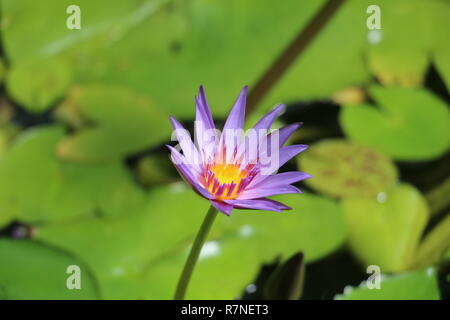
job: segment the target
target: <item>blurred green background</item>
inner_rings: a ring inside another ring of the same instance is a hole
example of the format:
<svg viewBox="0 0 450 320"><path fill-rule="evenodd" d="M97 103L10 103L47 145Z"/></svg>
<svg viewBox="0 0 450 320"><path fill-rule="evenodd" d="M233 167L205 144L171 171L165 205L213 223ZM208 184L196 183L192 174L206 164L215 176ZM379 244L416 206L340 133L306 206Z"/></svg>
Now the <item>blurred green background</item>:
<svg viewBox="0 0 450 320"><path fill-rule="evenodd" d="M170 141L169 113L188 124L194 119L194 98L200 84L204 85L216 122L220 125L242 86L253 86L326 1L212 0L129 0L125 1L89 0L1 0L0 121L0 299L170 299L191 243L209 205L181 182L162 145ZM315 176L299 186L306 193L278 197L295 209L282 214L235 210L231 217L219 216L192 279L187 299L224 299L262 297L267 278L289 284L296 273L302 273L302 299L449 299L450 229L450 40L450 0L348 0L248 116L248 126L279 102L289 106L277 125L301 121L305 124L290 141L310 144L310 148L282 170L300 169ZM377 264L383 274L380 291L359 284L370 276L365 267ZM368 5L378 5L381 10L381 30L369 31L366 25ZM81 269L81 290L67 290L67 266L78 265ZM273 276L274 266L302 250L305 258L292 268L283 268L284 276ZM66 8L75 3L81 10L81 29L68 29ZM300 292L295 290L282 298L299 298Z"/></svg>

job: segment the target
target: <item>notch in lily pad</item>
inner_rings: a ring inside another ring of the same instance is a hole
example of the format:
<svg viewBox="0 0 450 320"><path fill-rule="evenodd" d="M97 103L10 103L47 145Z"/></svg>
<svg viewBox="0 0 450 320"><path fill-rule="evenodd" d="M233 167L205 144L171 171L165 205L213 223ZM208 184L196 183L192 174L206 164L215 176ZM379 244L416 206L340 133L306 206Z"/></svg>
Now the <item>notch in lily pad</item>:
<svg viewBox="0 0 450 320"><path fill-rule="evenodd" d="M12 65L6 77L6 85L9 95L26 110L32 113L42 113L52 107L55 102L65 94L69 87L72 76L72 71L67 63L59 59L34 60L28 60L20 61Z"/></svg>
<svg viewBox="0 0 450 320"><path fill-rule="evenodd" d="M435 159L445 153L450 148L450 113L447 105L431 93L423 89L410 89L394 87L390 88L385 88L378 86L372 86L369 90L369 95L376 101L376 106L370 104L348 105L343 108L340 114L340 123L346 135L350 140L376 148L394 159L404 161L423 161Z"/></svg>

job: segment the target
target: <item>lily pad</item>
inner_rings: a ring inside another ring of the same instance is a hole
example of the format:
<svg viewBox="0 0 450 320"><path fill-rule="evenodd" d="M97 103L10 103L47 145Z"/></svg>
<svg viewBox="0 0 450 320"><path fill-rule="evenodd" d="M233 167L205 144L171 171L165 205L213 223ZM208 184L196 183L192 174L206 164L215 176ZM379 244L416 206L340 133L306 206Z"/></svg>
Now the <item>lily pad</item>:
<svg viewBox="0 0 450 320"><path fill-rule="evenodd" d="M413 161L421 161L434 159L447 151L450 145L450 113L445 103L424 89L386 88L374 86L369 89L370 94L378 104L378 108L368 104L344 107L340 115L340 122L347 136L353 141L371 146L398 160Z"/></svg>
<svg viewBox="0 0 450 320"><path fill-rule="evenodd" d="M116 219L97 219L64 225L43 226L35 231L35 238L70 251L83 258L99 277L100 285L107 297L142 297L156 299L171 298L179 275L192 240L200 225L208 206L207 202L192 191L180 186L155 188L149 194L148 207L144 212ZM294 207L294 211L281 214L258 212L236 211L230 218L220 215L215 223L204 253L200 260L189 290L190 298L231 298L237 296L246 285L252 280L258 269L260 263L272 259L278 255L288 256L300 250L305 251L307 260L312 261L332 252L344 243L346 236L344 224L339 207L335 202L319 196L305 194L279 197L279 199ZM152 284L143 291L133 286L137 278L144 283ZM124 293L108 291L119 285L123 288ZM219 293L211 283L220 284L221 289ZM134 279L127 289L125 279Z"/></svg>
<svg viewBox="0 0 450 320"><path fill-rule="evenodd" d="M311 146L298 160L300 166L302 170L311 174L315 178L304 181L307 185L325 194L335 197L358 196L374 196L389 189L392 185L396 183L398 174L396 168L390 159L382 154L371 148L352 143L342 140L324 140Z"/></svg>
<svg viewBox="0 0 450 320"><path fill-rule="evenodd" d="M58 155L65 159L81 162L99 162L120 159L124 156L144 149L167 140L170 136L170 125L168 119L145 97L125 88L101 85L91 85L74 88L68 98L63 102L62 107L82 114L87 120L87 124L73 135L62 140L59 144L57 149Z"/></svg>
<svg viewBox="0 0 450 320"><path fill-rule="evenodd" d="M388 1L382 0L376 2L380 9L381 30L372 30L372 35L378 32L378 40L369 42L368 51L368 57L370 69L384 85L399 85L409 87L419 86L422 82L429 62L428 49L428 44L426 43L427 31L425 23L426 19L433 16L427 5L421 5L422 1L413 0L409 1L402 0L396 1ZM415 20L415 24L410 22Z"/></svg>
<svg viewBox="0 0 450 320"><path fill-rule="evenodd" d="M29 60L21 61L12 65L7 74L6 83L8 92L13 99L29 111L33 113L41 113L52 107L55 102L65 94L68 89L71 79L71 73L70 69L66 63L57 59L49 60Z"/></svg>
<svg viewBox="0 0 450 320"><path fill-rule="evenodd" d="M208 206L204 200L182 185L177 184L172 186L156 189L149 194L148 202L145 209L138 212L131 212L127 215L114 218L93 218L69 224L61 224L47 225L36 229L34 235L37 239L72 252L83 259L90 266L97 276L105 298L116 297L132 299L142 298L143 291L134 287L138 278L141 282L146 280L141 275L145 269L150 267L152 262L169 255L180 246L185 247L190 242L202 220L202 213L206 211ZM150 285L144 290L146 298L150 298L154 287ZM112 292L107 288L119 286L125 291L121 292ZM188 207L190 212L185 212Z"/></svg>
<svg viewBox="0 0 450 320"><path fill-rule="evenodd" d="M62 162L55 156L55 148L57 143L64 135L64 130L56 125L28 130L21 134L5 154L0 164L0 197L1 219L4 224L14 218L24 222L36 223L41 222L61 222L91 215L100 210L106 215L126 214L142 203L142 191L134 184L132 179L121 163L116 162L100 166L87 166Z"/></svg>
<svg viewBox="0 0 450 320"><path fill-rule="evenodd" d="M0 239L0 258L2 262L2 268L0 268L0 299L8 299L12 300L23 299L64 299L96 299L100 298L100 293L94 278L89 270L85 265L75 258L61 251L49 248L41 244L26 240L16 240ZM67 285L68 278L74 273L67 273L68 267L74 265L79 267L80 273L80 289L69 289Z"/></svg>
<svg viewBox="0 0 450 320"><path fill-rule="evenodd" d="M375 198L355 197L343 199L342 203L345 219L347 223L350 247L356 256L366 265L378 265L383 272L395 272L407 269L414 258L418 244L429 217L428 208L422 195L413 186L402 184Z"/></svg>
<svg viewBox="0 0 450 320"><path fill-rule="evenodd" d="M348 287L347 292L337 297L337 299L341 300L439 300L440 298L439 287L435 268L428 268L418 271L389 276L382 275L380 286L380 289L369 289L363 281L362 285L358 288L354 288Z"/></svg>

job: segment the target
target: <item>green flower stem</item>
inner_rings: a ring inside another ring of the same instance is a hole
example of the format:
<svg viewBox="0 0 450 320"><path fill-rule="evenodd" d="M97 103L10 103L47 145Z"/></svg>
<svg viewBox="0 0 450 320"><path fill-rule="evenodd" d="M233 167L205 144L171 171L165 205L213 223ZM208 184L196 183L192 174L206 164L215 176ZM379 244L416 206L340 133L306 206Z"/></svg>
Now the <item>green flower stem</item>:
<svg viewBox="0 0 450 320"><path fill-rule="evenodd" d="M183 300L193 271L204 243L210 230L213 223L218 212L213 206L211 206L205 217L205 218L199 230L192 246L190 252L183 269L181 276L179 280L174 298L176 300Z"/></svg>

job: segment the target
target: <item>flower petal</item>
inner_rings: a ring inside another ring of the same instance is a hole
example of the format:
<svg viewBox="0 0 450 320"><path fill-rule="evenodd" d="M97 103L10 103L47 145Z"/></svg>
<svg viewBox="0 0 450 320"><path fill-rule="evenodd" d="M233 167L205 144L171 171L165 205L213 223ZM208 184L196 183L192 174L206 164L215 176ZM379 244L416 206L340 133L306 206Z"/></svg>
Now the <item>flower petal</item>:
<svg viewBox="0 0 450 320"><path fill-rule="evenodd" d="M246 99L246 95L248 88L246 85L241 91L239 96L236 101L228 116L223 128L219 144L218 151L221 157L220 161L224 163L230 163L234 155L236 155L238 147L242 144L242 140L244 133L245 111Z"/></svg>
<svg viewBox="0 0 450 320"><path fill-rule="evenodd" d="M211 200L210 199L211 204L219 211L227 215L228 216L230 215L233 208L233 206L227 203L221 201Z"/></svg>
<svg viewBox="0 0 450 320"><path fill-rule="evenodd" d="M273 122L283 110L285 106L284 105L280 105L276 107L257 122L247 133L244 140L240 145L236 156L238 159L242 159L242 167L244 167L249 163L256 163L260 152L260 148L261 142L267 139L267 135L271 126Z"/></svg>
<svg viewBox="0 0 450 320"><path fill-rule="evenodd" d="M283 104L276 107L259 120L254 126L253 129L264 129L266 130L270 129L270 128L274 121L285 108L285 104Z"/></svg>
<svg viewBox="0 0 450 320"><path fill-rule="evenodd" d="M259 151L260 153L260 157L267 154L271 154L271 148L276 147L281 148L287 141L294 131L295 132L301 125L301 123L294 123L277 130L273 131L260 141ZM273 140L274 138L278 138L278 144L272 146Z"/></svg>
<svg viewBox="0 0 450 320"><path fill-rule="evenodd" d="M265 176L267 178L260 180L256 183L251 182L247 188L249 190L253 188L261 187L263 188L280 186L281 185L291 184L303 180L308 179L312 177L311 175L304 172L294 171L289 172L285 172L273 175Z"/></svg>
<svg viewBox="0 0 450 320"><path fill-rule="evenodd" d="M264 188L266 187L248 189L244 190L240 195L238 195L237 199L256 199L275 195L279 194L298 193L302 193L299 189L294 186L290 185L286 184L288 185L284 185L275 187L270 187Z"/></svg>
<svg viewBox="0 0 450 320"><path fill-rule="evenodd" d="M233 205L233 207L240 209L268 210L271 211L280 212L283 210L287 210L291 209L291 208L279 202L269 199L253 199L251 200L225 200L226 203Z"/></svg>
<svg viewBox="0 0 450 320"><path fill-rule="evenodd" d="M248 86L245 86L241 91L239 96L230 112L228 117L223 128L223 132L227 129L243 129L244 127L245 118L246 96L248 90Z"/></svg>
<svg viewBox="0 0 450 320"><path fill-rule="evenodd" d="M218 135L217 135L211 112L207 101L203 86L200 86L199 93L195 100L196 100L196 118L194 126L195 132L196 142L198 146L198 150L204 160L209 159L212 155L217 144Z"/></svg>
<svg viewBox="0 0 450 320"><path fill-rule="evenodd" d="M283 166L286 162L300 153L308 149L308 145L300 144L298 145L292 145L286 146L281 148L279 152L279 167Z"/></svg>
<svg viewBox="0 0 450 320"><path fill-rule="evenodd" d="M299 145L291 145L283 147L279 150L278 154L273 153L269 156L263 157L263 155L260 159L260 172L256 175L252 181L251 185L255 185L270 176L286 163L288 161L299 153L307 149L309 146L301 144Z"/></svg>
<svg viewBox="0 0 450 320"><path fill-rule="evenodd" d="M190 165L186 164L186 160L176 149L169 145L166 145L171 152L172 161L182 177L184 178L184 180L194 188L194 190L202 196L208 199L213 199L214 197L204 188L198 183L196 178Z"/></svg>
<svg viewBox="0 0 450 320"><path fill-rule="evenodd" d="M199 166L198 166L201 162L200 156L196 147L192 141L189 133L174 117L170 116L170 120L176 133L177 139L180 145L184 155L188 163L192 165L199 171Z"/></svg>
<svg viewBox="0 0 450 320"><path fill-rule="evenodd" d="M279 145L281 146L285 144L289 138L302 124L303 123L295 123L288 125L280 129L279 130Z"/></svg>
<svg viewBox="0 0 450 320"><path fill-rule="evenodd" d="M198 95L196 98L196 121L201 121L204 125L206 130L207 129L214 129L215 127L212 116L203 86L200 86Z"/></svg>

